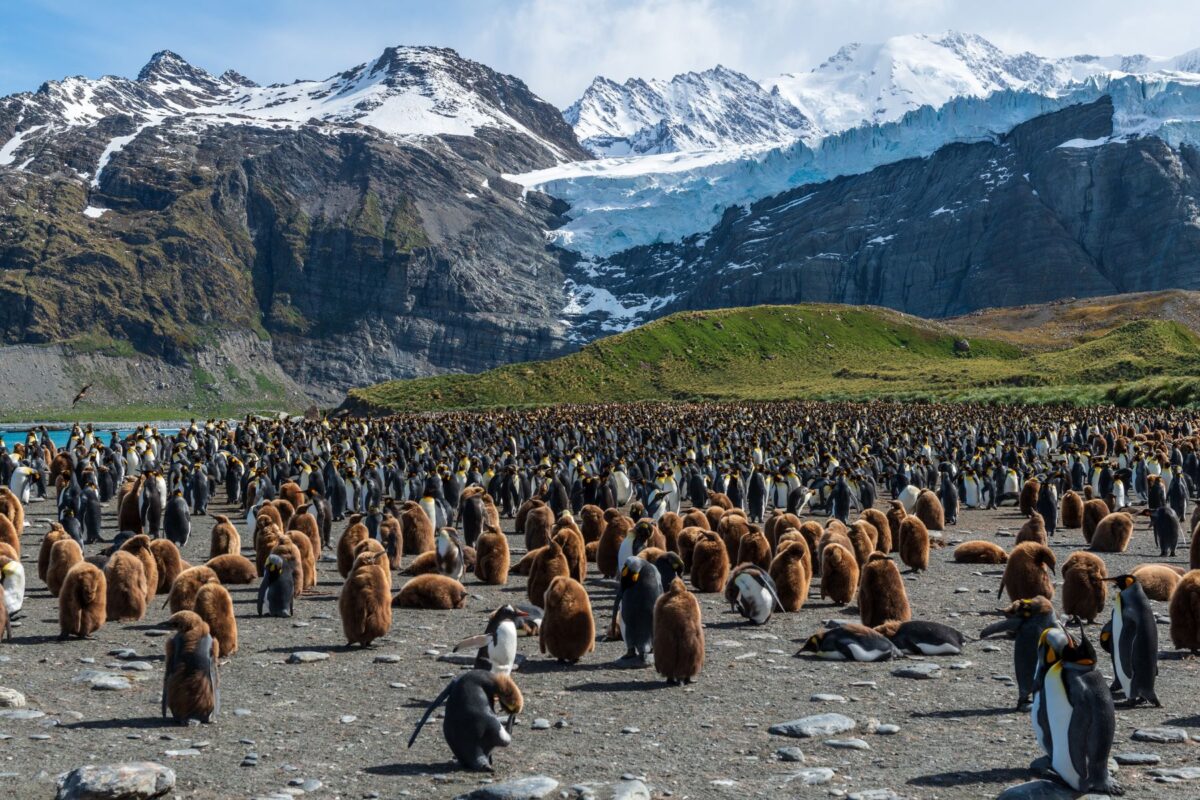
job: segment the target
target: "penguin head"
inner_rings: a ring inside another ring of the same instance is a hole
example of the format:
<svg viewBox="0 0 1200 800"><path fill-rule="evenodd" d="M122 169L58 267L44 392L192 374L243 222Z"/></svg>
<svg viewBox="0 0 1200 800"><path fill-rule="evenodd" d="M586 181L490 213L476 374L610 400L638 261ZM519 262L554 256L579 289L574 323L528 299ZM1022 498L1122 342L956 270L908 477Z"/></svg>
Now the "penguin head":
<svg viewBox="0 0 1200 800"><path fill-rule="evenodd" d="M1132 587L1138 583L1138 579L1134 576L1130 574L1123 574L1113 577L1104 579L1114 583L1119 591L1123 591Z"/></svg>
<svg viewBox="0 0 1200 800"><path fill-rule="evenodd" d="M507 675L494 675L494 699L499 702L503 710L509 714L519 714L523 708L523 697L515 682Z"/></svg>
<svg viewBox="0 0 1200 800"><path fill-rule="evenodd" d="M265 568L268 574L278 575L283 572L285 565L284 559L279 554L271 554L266 561Z"/></svg>
<svg viewBox="0 0 1200 800"><path fill-rule="evenodd" d="M683 574L685 565L681 557L676 552L668 552L657 559L654 563L660 574L664 587L669 586L675 578Z"/></svg>
<svg viewBox="0 0 1200 800"><path fill-rule="evenodd" d="M800 652L811 652L816 653L821 651L821 646L823 639L827 632L826 630L822 629L816 633L809 637L805 644L801 647Z"/></svg>

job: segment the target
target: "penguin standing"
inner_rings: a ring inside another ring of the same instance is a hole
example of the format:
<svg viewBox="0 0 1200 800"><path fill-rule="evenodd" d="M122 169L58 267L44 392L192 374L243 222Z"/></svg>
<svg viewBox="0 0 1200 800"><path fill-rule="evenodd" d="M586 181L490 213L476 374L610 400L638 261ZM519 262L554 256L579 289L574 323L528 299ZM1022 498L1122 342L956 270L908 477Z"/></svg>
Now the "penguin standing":
<svg viewBox="0 0 1200 800"><path fill-rule="evenodd" d="M1158 633L1155 615L1141 584L1133 575L1126 574L1107 579L1116 584L1117 590L1111 619L1112 655L1115 677L1113 688L1124 692L1124 706L1135 706L1146 700L1156 707L1162 707L1154 690L1158 667Z"/></svg>
<svg viewBox="0 0 1200 800"><path fill-rule="evenodd" d="M1071 789L1084 793L1123 794L1124 790L1110 776L1108 764L1115 733L1115 714L1112 696L1096 668L1094 651L1085 639L1077 643L1068 637L1045 635L1035 695L1033 726L1039 742L1048 755L1051 767ZM1045 633L1050 634L1060 629L1050 628Z"/></svg>
<svg viewBox="0 0 1200 800"><path fill-rule="evenodd" d="M627 559L622 568L620 585L615 599L614 614L618 618L622 637L628 649L623 659L639 658L643 663L647 661L647 653L652 652L653 638L653 624L655 603L662 592L661 578L655 566L638 557L634 556Z"/></svg>
<svg viewBox="0 0 1200 800"><path fill-rule="evenodd" d="M199 615L191 611L178 611L167 622L177 632L165 642L166 656L161 705L162 716L166 718L168 708L176 722L184 723L192 719L208 724L220 708L220 690L217 670L219 647L208 626Z"/></svg>
<svg viewBox="0 0 1200 800"><path fill-rule="evenodd" d="M460 581L465 573L465 547L460 536L455 528L446 527L439 530L435 540L436 561L439 573Z"/></svg>
<svg viewBox="0 0 1200 800"><path fill-rule="evenodd" d="M478 648L474 668L488 670L495 674L509 675L514 667L517 652L517 621L529 616L528 612L516 608L509 604L501 607L491 614L484 633L461 641L454 648L454 652L467 648Z"/></svg>
<svg viewBox="0 0 1200 800"><path fill-rule="evenodd" d="M430 705L416 727L408 743L410 749L426 721L442 703L446 704L442 733L456 758L465 769L492 771L492 751L498 747L506 747L512 741L511 732L513 720L523 707L523 697L510 676L494 674L484 670L474 669L455 678ZM508 715L507 722L503 725L493 711L497 700Z"/></svg>
<svg viewBox="0 0 1200 800"><path fill-rule="evenodd" d="M291 562L274 553L267 557L258 595L257 608L258 615L262 617L264 602L267 607L268 615L276 617L292 617L295 589L294 568Z"/></svg>
<svg viewBox="0 0 1200 800"><path fill-rule="evenodd" d="M1055 485L1047 479L1041 483L1036 502L1036 510L1043 518L1047 535L1052 538L1056 531L1058 523L1058 510L1059 506L1057 489Z"/></svg>
<svg viewBox="0 0 1200 800"><path fill-rule="evenodd" d="M984 628L979 637L984 638L1003 633L1014 637L1013 662L1018 691L1017 711L1029 708L1034 687L1039 645L1042 634L1046 629L1060 626L1051 603L1046 597L1037 596L1032 598L1014 601L1004 611L1005 619Z"/></svg>
<svg viewBox="0 0 1200 800"><path fill-rule="evenodd" d="M176 489L167 503L162 517L163 531L166 538L182 549L187 543L191 530L190 510L181 490Z"/></svg>

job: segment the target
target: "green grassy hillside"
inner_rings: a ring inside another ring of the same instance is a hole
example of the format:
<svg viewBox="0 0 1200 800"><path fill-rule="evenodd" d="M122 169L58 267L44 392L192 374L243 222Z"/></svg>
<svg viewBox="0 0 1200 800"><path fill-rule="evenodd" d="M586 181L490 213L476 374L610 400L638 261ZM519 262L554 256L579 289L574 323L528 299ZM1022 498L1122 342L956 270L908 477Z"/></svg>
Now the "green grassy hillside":
<svg viewBox="0 0 1200 800"><path fill-rule="evenodd" d="M545 362L510 365L477 375L452 375L386 383L352 391L346 404L354 409L380 412L659 399L817 399L882 398L978 401L1155 403L1200 395L1187 376L1200 374L1200 338L1179 322L1156 320L1130 321L1082 343L1065 343L1061 350L1032 349L997 337L971 336L969 354L955 353L955 341L962 337L953 327L878 308L825 305L799 305L680 313L596 342L571 355Z"/></svg>

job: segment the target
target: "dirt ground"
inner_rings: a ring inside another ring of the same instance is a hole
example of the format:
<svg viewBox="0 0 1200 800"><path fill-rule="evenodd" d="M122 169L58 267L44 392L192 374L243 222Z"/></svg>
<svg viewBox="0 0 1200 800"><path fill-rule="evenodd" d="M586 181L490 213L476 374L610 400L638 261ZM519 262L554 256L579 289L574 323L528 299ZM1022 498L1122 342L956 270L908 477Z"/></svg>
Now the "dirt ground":
<svg viewBox="0 0 1200 800"><path fill-rule="evenodd" d="M450 612L396 610L391 634L371 649L345 649L335 601L341 583L333 561L321 562L318 592L298 602L294 620L255 617L256 586L231 587L240 629L240 651L220 668L223 707L214 724L187 728L159 719L163 640L157 626L168 617L161 596L143 622L106 625L93 640L57 642L57 604L36 576L37 547L53 505L48 501L30 506L32 523L23 539L29 595L11 643L0 643L0 685L21 691L38 717L16 720L0 711L0 797L52 798L56 775L82 764L151 759L177 772L176 796L207 798L254 797L282 792L344 798L453 797L491 782L543 773L559 781L561 796L609 796L625 773L644 779L654 797L828 797L882 789L910 798L995 797L1004 787L1034 778L1027 766L1039 754L1026 713L1016 713L1010 642L970 642L962 656L939 657L941 677L919 681L892 676L897 664L838 664L793 656L823 619L857 617L857 611L818 600L816 588L805 608L756 628L729 611L718 595L701 595L707 646L705 671L691 687L668 688L650 667L633 668L620 661L623 644L603 642L578 665L566 667L538 654L536 639L521 639L522 666L515 676L527 703L508 749L496 751L493 777L457 770L435 719L410 751L404 745L425 706L463 666L443 659L455 642L482 631L487 613L505 602L525 600L525 578L513 575L507 587L485 587L466 577L471 596L467 609ZM1153 744L1130 740L1134 729L1173 724L1200 738L1200 661L1175 657L1163 624L1158 691L1163 709L1118 710L1115 753L1154 753L1162 768L1196 764L1196 742ZM945 621L974 636L993 619L1000 568L953 564L948 548L934 552L929 572L906 580L915 618ZM858 722L856 731L831 738L862 738L870 749L837 749L821 739L791 739L768 734L771 724L827 712L843 713ZM1021 520L1012 508L989 512L965 511L946 539L988 538L1010 549ZM1155 782L1144 767L1124 766L1116 776L1132 797L1181 798L1200 794L1200 784ZM1105 556L1111 575L1155 559L1150 531L1141 520L1128 554ZM586 581L601 631L610 617L614 586L593 574ZM97 691L76 680L86 670L106 670L132 679L128 691ZM211 520L197 518L184 557L200 564L208 549ZM1060 563L1083 543L1079 531L1066 531L1053 544ZM324 662L288 665L287 655L304 649L329 654ZM109 654L120 647L136 650L145 672ZM789 746L802 749L804 763L784 761L776 751ZM892 736L873 733L873 721L900 726ZM806 785L821 774L818 767L835 771L828 783ZM814 700L813 694L838 694L843 700ZM534 719L549 721L549 729L532 729ZM1111 675L1111 662L1102 654L1101 669ZM105 535L115 530L109 507Z"/></svg>

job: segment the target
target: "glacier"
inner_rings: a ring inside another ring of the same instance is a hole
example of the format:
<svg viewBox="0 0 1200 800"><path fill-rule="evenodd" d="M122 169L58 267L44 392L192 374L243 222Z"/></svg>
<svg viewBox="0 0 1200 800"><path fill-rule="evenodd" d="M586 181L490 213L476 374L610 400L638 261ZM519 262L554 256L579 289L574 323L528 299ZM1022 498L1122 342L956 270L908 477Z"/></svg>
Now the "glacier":
<svg viewBox="0 0 1200 800"><path fill-rule="evenodd" d="M595 261L634 247L677 241L711 229L727 210L801 186L870 171L879 166L910 158L924 158L948 144L996 139L1021 123L1068 106L1091 102L1106 94L1114 100L1114 137L1157 136L1176 148L1185 143L1200 145L1200 76L1184 74L1113 77L1096 74L1054 97L1027 89L997 91L985 97L958 97L937 108L927 105L908 112L896 121L855 127L811 143L799 141L784 145L747 146L717 150L572 162L537 171L503 176L527 190L538 190L568 202L567 224L546 234L553 243Z"/></svg>

